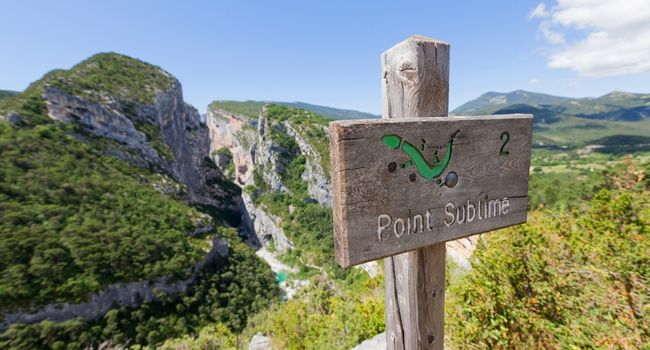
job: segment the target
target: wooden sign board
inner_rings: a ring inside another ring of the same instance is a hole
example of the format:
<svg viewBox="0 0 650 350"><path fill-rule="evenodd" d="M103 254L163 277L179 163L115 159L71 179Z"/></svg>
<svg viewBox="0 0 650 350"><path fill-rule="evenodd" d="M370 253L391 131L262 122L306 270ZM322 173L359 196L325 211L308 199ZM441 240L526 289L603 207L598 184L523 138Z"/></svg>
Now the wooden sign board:
<svg viewBox="0 0 650 350"><path fill-rule="evenodd" d="M331 157L331 170L336 260L341 266L346 267L430 245L525 222L527 217L528 183L531 149L532 127L532 115L515 114L511 115L400 119L335 121L330 123Z"/></svg>

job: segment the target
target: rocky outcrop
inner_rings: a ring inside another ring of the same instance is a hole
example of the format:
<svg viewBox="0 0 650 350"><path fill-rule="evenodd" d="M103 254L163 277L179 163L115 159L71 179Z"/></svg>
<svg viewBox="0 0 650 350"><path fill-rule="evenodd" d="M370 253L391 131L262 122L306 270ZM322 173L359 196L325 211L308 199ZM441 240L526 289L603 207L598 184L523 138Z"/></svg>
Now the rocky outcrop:
<svg viewBox="0 0 650 350"><path fill-rule="evenodd" d="M447 242L446 245L447 256L459 265L459 267L465 270L471 269L471 265L469 260L475 250L479 240L481 239L482 235L474 235L471 236L452 241Z"/></svg>
<svg viewBox="0 0 650 350"><path fill-rule="evenodd" d="M254 184L253 172L257 171L262 177L264 182L274 191L287 191L279 175L282 166L280 158L285 150L274 144L268 135L269 124L262 111L258 120L254 120L219 109L209 109L207 123L211 139L211 155L216 156L215 152L225 147L232 153L236 171L235 175L237 184L243 187L250 184ZM281 253L293 248L293 244L286 236L282 228L281 219L271 214L255 204L249 194L243 193L240 208L242 220L242 229L248 237L248 243L254 246L268 246L273 242L276 252Z"/></svg>
<svg viewBox="0 0 650 350"><path fill-rule="evenodd" d="M66 93L57 88L45 84L43 93L49 117L64 122L76 122L90 134L115 140L127 149L109 149L107 153L130 162L136 166L150 168L163 173L184 185L188 202L208 210L218 212L233 226L239 225L239 189L228 182L209 157L210 141L208 129L197 110L184 102L180 83L170 75L172 83L169 89L156 95L152 104L144 105L131 101L118 100L106 95L101 103L92 102Z"/></svg>
<svg viewBox="0 0 650 350"><path fill-rule="evenodd" d="M305 169L302 175L302 179L307 182L309 195L320 203L325 206L331 207L331 185L329 179L329 174L325 174L324 170L321 165L321 159L320 155L308 141L295 129L289 124L291 123L284 123L287 133L295 139L300 148L301 153L306 156Z"/></svg>
<svg viewBox="0 0 650 350"><path fill-rule="evenodd" d="M267 247L272 241L278 253L282 253L293 248L293 244L286 236L282 228L282 224L281 219L267 212L262 208L255 205L249 195L245 193L242 196L243 209L242 212L242 223L254 233L259 243Z"/></svg>
<svg viewBox="0 0 650 350"><path fill-rule="evenodd" d="M55 322L61 322L72 319L79 318L86 320L93 320L102 317L109 309L117 307L134 307L146 302L160 301L163 297L167 300L174 299L186 291L195 280L198 272L207 264L214 264L221 258L226 258L229 254L229 246L227 242L216 235L212 242L212 246L205 258L186 271L192 275L187 280L173 281L166 277L162 277L152 281L140 281L112 284L105 288L99 293L91 295L86 302L74 304L67 303L57 304L49 304L33 312L23 312L7 313L2 315L2 323L0 323L0 332L13 323L23 323L28 324L47 320Z"/></svg>
<svg viewBox="0 0 650 350"><path fill-rule="evenodd" d="M254 165L260 169L264 182L269 185L271 191L289 192L287 188L282 181L280 174L284 169L285 165L281 160L284 157L290 156L288 153L289 151L274 143L269 134L270 127L284 128L284 124L277 124L273 126L268 122L265 116L265 110L264 108L258 119L258 138L255 150ZM278 130L281 132L285 130Z"/></svg>
<svg viewBox="0 0 650 350"><path fill-rule="evenodd" d="M378 334L374 337L370 339L364 341L358 345L350 350L382 350L387 348L386 343L386 336L384 332Z"/></svg>
<svg viewBox="0 0 650 350"><path fill-rule="evenodd" d="M249 344L248 349L249 350L269 350L273 349L271 345L271 339L263 334L258 332L258 333L254 335Z"/></svg>
<svg viewBox="0 0 650 350"><path fill-rule="evenodd" d="M170 166L148 142L144 133L137 130L132 120L117 109L119 105L117 101L111 101L106 104L91 102L75 96L70 95L57 88L45 85L42 97L45 99L49 118L67 123L75 122L83 126L85 130L96 136L110 138L137 152L142 162L148 167L153 167L170 172Z"/></svg>
<svg viewBox="0 0 650 350"><path fill-rule="evenodd" d="M232 161L235 165L235 180L238 185L244 186L252 181L253 163L257 138L257 121L244 116L235 114L221 109L210 108L207 115L206 122L209 131L210 145L210 154L216 159L218 151L225 148L229 150L232 155Z"/></svg>
<svg viewBox="0 0 650 350"><path fill-rule="evenodd" d="M101 91L91 97L75 96L45 82L42 94L49 118L65 123L76 123L77 138L92 141L95 137L116 141L99 143L107 154L124 160L138 167L151 169L157 174L143 179L161 193L184 199L189 203L213 215L199 214L192 217L195 229L187 235L198 236L214 231L215 224L211 217L218 218L220 224L239 226L241 219L239 210L241 189L225 178L210 158L210 140L208 128L196 109L184 102L180 83L168 73L159 71L172 82L166 90L158 92L148 104L141 103L125 95L114 95ZM215 235L211 248L203 259L186 270L187 280L178 280L162 277L149 281L135 281L111 284L95 294L89 295L85 302L75 304L67 303L45 305L35 310L12 312L0 310L0 330L15 322L30 323L48 320L57 322L77 318L88 320L96 319L113 307L134 307L146 302L175 298L186 291L206 264L212 264L228 255L228 243ZM4 118L19 121L18 114L11 112Z"/></svg>

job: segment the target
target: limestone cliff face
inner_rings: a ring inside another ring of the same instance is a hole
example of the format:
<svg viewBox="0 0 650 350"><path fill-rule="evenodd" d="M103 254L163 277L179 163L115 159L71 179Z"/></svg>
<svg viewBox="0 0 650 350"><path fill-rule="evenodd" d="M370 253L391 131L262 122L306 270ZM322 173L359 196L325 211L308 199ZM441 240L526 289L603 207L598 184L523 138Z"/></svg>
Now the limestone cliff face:
<svg viewBox="0 0 650 350"><path fill-rule="evenodd" d="M267 130L269 126L263 112L257 120L219 109L209 109L206 123L208 127L211 140L210 151L214 158L220 149L226 148L232 153L235 170L235 183L242 187L255 183L253 173L257 171L273 191L288 191L279 175L282 165L279 160L285 150L275 145L268 136ZM286 236L282 228L281 219L265 211L263 207L256 206L249 194L243 193L240 209L242 220L242 229L252 236L249 242L253 245L260 245L269 246L272 242L277 251L281 253L293 248L293 244Z"/></svg>
<svg viewBox="0 0 650 350"><path fill-rule="evenodd" d="M106 95L102 103L91 102L66 93L54 87L45 85L43 96L46 102L49 117L64 122L75 122L82 126L85 131L95 136L105 137L116 141L125 147L108 149L109 154L128 161L137 166L150 168L163 173L185 186L188 202L222 213L224 217L232 219L230 224L237 225L239 216L238 189L229 185L225 178L212 162L209 156L210 142L208 127L203 123L197 110L184 102L180 83L173 77L170 89L157 94L152 104L144 105L135 102L118 100Z"/></svg>
<svg viewBox="0 0 650 350"><path fill-rule="evenodd" d="M286 236L282 227L282 223L281 219L265 211L263 207L259 207L254 204L249 194L244 193L242 196L243 202L242 219L242 223L248 227L255 235L260 244L267 246L273 242L275 249L278 253L282 253L294 248L293 244Z"/></svg>
<svg viewBox="0 0 650 350"><path fill-rule="evenodd" d="M211 144L210 150L213 157L218 150L226 148L232 152L235 169L235 180L241 187L253 183L253 169L257 166L264 179L273 191L288 191L279 174L285 166L278 160L286 155L287 150L274 143L268 136L268 130L271 126L263 110L258 119L251 118L233 113L222 109L213 108L208 111L207 124L209 129ZM306 159L305 169L301 178L307 182L309 196L325 206L331 206L331 187L328 174L322 168L319 154L305 137L289 121L273 125L275 128L289 135L295 140Z"/></svg>
<svg viewBox="0 0 650 350"><path fill-rule="evenodd" d="M258 167L261 172L264 182L269 185L271 191L289 192L279 174L283 172L286 166L281 160L289 155L290 151L275 143L270 136L271 123L266 119L264 108L258 119L258 136L255 154L256 156L254 163L256 167ZM278 124L274 126L281 132L285 132L286 128L283 124Z"/></svg>
<svg viewBox="0 0 650 350"><path fill-rule="evenodd" d="M140 161L150 167L156 167L161 170L169 170L169 165L166 159L162 158L156 150L147 142L145 134L137 130L133 122L126 116L116 109L117 101L112 101L106 104L101 104L87 101L81 98L67 94L57 88L45 85L42 97L45 99L49 118L67 123L74 122L78 123L95 136L106 137L114 140L137 152Z"/></svg>
<svg viewBox="0 0 650 350"><path fill-rule="evenodd" d="M252 181L253 163L257 138L257 121L244 116L235 114L221 109L209 109L206 120L209 132L210 144L210 153L213 157L217 158L217 152L222 149L228 149L232 155L231 161L235 163L235 182L241 186L248 184Z"/></svg>
<svg viewBox="0 0 650 350"><path fill-rule="evenodd" d="M329 174L326 174L321 165L321 158L319 154L309 142L289 123L285 121L284 125L288 134L294 137L300 148L300 150L306 157L305 170L302 175L303 180L307 181L309 195L320 203L325 206L331 207L331 187Z"/></svg>
<svg viewBox="0 0 650 350"><path fill-rule="evenodd" d="M213 156L217 150L227 148L232 154L232 162L234 162L236 182L241 187L254 184L253 172L258 172L271 191L288 191L280 176L283 165L279 160L286 151L273 142L269 134L269 128L285 133L294 139L306 161L302 178L308 184L308 195L324 206L331 206L331 186L328 174L324 172L319 154L299 124L295 125L287 121L273 124L266 117L264 108L258 119L251 118L221 109L212 108L208 111L207 124L210 131L211 145L211 152ZM254 234L254 244L268 245L272 242L280 253L294 246L282 230L281 219L265 211L263 207L256 206L249 195L243 194L243 199L241 204L242 222L245 229ZM476 246L479 236L474 236L447 243L447 253L463 269L470 269L469 259ZM374 277L379 273L376 261L358 266Z"/></svg>

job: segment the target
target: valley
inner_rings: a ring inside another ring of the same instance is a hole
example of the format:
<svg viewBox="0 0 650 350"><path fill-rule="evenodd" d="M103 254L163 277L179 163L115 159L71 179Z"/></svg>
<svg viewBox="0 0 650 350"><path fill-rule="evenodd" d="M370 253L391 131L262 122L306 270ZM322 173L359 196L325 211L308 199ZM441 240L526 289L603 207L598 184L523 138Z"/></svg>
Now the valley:
<svg viewBox="0 0 650 350"><path fill-rule="evenodd" d="M378 118L371 114L300 103L214 101L204 117L183 100L181 84L173 75L153 65L117 53L103 53L91 57L68 70L54 70L19 93L0 91L0 218L0 349L113 347L158 348L247 348L253 338L279 349L348 349L384 331L383 262L375 262L344 270L334 263L327 124L334 118ZM517 91L508 94L488 93L453 112L466 114L535 113L534 143L529 190L529 223L480 237L464 238L447 244L449 344L454 349L474 348L477 343L487 348L574 347L641 347L650 338L650 269L650 204L649 95L614 92L596 99L573 99ZM508 199L477 200L447 204L447 227L510 212ZM427 234L429 213L424 211L406 219L379 215L377 235Z"/></svg>

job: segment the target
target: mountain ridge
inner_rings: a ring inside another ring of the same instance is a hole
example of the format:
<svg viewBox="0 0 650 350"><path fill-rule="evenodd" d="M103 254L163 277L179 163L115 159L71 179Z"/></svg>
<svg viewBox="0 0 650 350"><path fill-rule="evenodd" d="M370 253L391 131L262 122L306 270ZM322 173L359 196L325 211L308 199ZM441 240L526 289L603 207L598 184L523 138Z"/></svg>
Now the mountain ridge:
<svg viewBox="0 0 650 350"><path fill-rule="evenodd" d="M342 119L371 119L380 118L380 116L370 113L349 109L343 109L297 101L295 102L267 101L245 100L246 101L228 100L214 100L209 106L209 108L220 108L235 113L244 115L248 117L257 118L265 104L273 104L302 109L318 114L333 120Z"/></svg>
<svg viewBox="0 0 650 350"><path fill-rule="evenodd" d="M467 102L453 110L451 114L467 114L471 115L488 114L503 114L498 112L502 109L517 105L527 105L552 111L557 114L562 114L594 119L624 120L631 121L643 119L650 116L650 94L625 92L616 90L598 97L571 98L522 90L517 90L505 93L489 91L476 98Z"/></svg>

